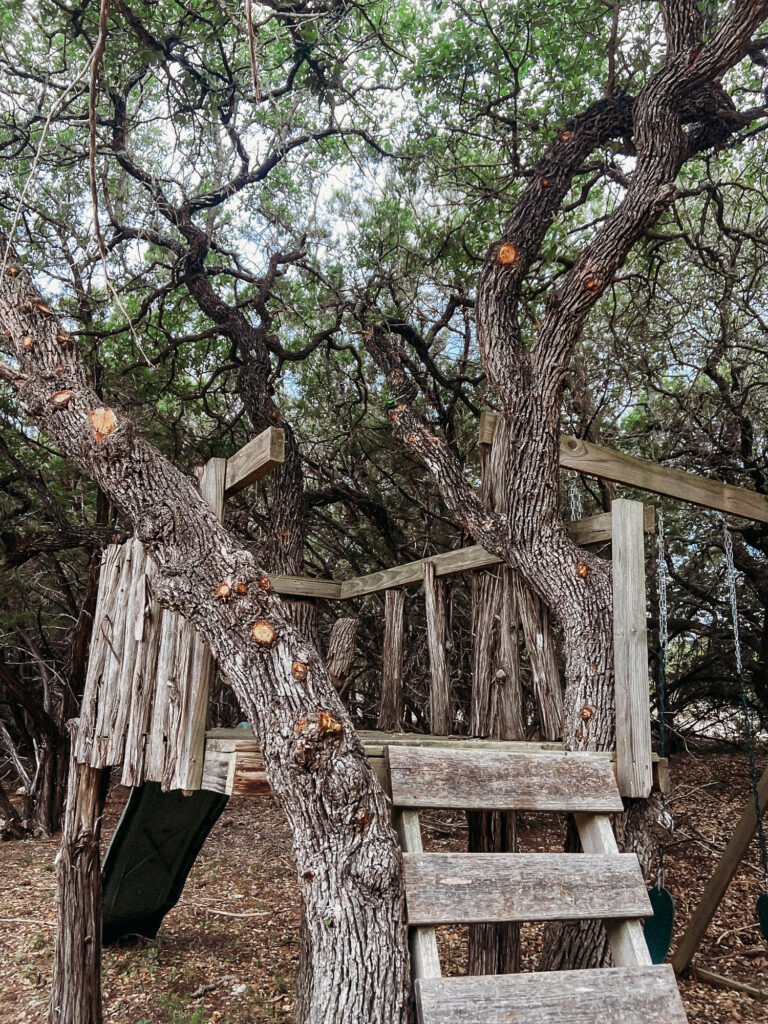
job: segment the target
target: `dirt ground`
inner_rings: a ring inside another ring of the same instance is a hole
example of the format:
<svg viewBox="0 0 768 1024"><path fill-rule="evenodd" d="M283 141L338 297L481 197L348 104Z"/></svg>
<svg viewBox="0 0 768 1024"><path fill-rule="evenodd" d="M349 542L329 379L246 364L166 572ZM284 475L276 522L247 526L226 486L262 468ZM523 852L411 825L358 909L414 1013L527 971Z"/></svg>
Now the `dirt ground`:
<svg viewBox="0 0 768 1024"><path fill-rule="evenodd" d="M287 828L270 797L232 799L203 849L179 904L167 917L156 941L108 948L104 955L103 984L105 1019L128 1024L260 1024L292 1020L298 948L298 904ZM44 1022L51 966L55 888L56 838L0 844L0 1023ZM692 911L749 794L746 758L728 753L688 754L672 759L673 788L669 803L677 824L667 855L667 885L676 899L678 931ZM695 962L707 969L768 990L768 946L760 935L753 909L761 888L758 846L754 842L708 933ZM684 979L680 985L691 1024L768 1023L768 1001ZM428 849L462 849L467 831L460 815L429 818ZM440 939L445 973L462 973L467 938L461 929L443 929ZM521 822L522 849L538 850L557 839L558 828L545 827L539 819L527 815ZM535 968L541 929L527 926L523 934L525 971ZM118 789L110 798L103 832L109 838L126 792Z"/></svg>

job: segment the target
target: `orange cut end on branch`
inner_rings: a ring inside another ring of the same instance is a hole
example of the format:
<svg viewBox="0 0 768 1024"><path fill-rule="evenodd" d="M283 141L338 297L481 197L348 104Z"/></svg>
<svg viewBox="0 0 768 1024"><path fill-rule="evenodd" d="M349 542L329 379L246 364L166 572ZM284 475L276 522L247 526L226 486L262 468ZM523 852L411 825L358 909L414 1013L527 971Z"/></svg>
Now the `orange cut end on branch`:
<svg viewBox="0 0 768 1024"><path fill-rule="evenodd" d="M43 302L36 302L35 307L37 311L45 315L52 315L53 311L50 306Z"/></svg>
<svg viewBox="0 0 768 1024"><path fill-rule="evenodd" d="M318 726L321 733L326 734L340 733L342 730L342 723L333 716L330 712L324 711L320 711L318 717Z"/></svg>
<svg viewBox="0 0 768 1024"><path fill-rule="evenodd" d="M581 562L577 564L576 570L577 574L581 578L585 578L589 575L590 571L589 567L585 562Z"/></svg>
<svg viewBox="0 0 768 1024"><path fill-rule="evenodd" d="M272 591L272 582L268 577L264 575L259 577L258 582L261 588L267 591Z"/></svg>
<svg viewBox="0 0 768 1024"><path fill-rule="evenodd" d="M272 645L276 637L276 632L272 625L264 620L259 620L252 626L252 635L259 646L268 647Z"/></svg>
<svg viewBox="0 0 768 1024"><path fill-rule="evenodd" d="M6 272L9 276L13 278L17 277L20 273L20 268L14 265L10 265L6 267Z"/></svg>
<svg viewBox="0 0 768 1024"><path fill-rule="evenodd" d="M116 423L116 416L113 410L108 407L99 407L89 412L89 421L96 439L100 443L108 435L115 431Z"/></svg>
<svg viewBox="0 0 768 1024"><path fill-rule="evenodd" d="M503 243L499 248L497 255L498 262L503 265L511 265L516 261L518 254L517 247L511 243Z"/></svg>
<svg viewBox="0 0 768 1024"><path fill-rule="evenodd" d="M292 673L295 678L299 679L303 679L307 676L308 670L307 665L296 660L292 665Z"/></svg>
<svg viewBox="0 0 768 1024"><path fill-rule="evenodd" d="M23 348L28 351L32 349L34 345L34 338L30 335L26 335L21 339L21 343Z"/></svg>
<svg viewBox="0 0 768 1024"><path fill-rule="evenodd" d="M569 141L573 135L573 131L567 130L561 133L560 137L562 141Z"/></svg>
<svg viewBox="0 0 768 1024"><path fill-rule="evenodd" d="M238 595L242 596L248 593L248 584L242 581L235 584L235 591Z"/></svg>
<svg viewBox="0 0 768 1024"><path fill-rule="evenodd" d="M50 400L53 405L58 408L63 408L67 406L73 397L71 391L63 390L55 393Z"/></svg>
<svg viewBox="0 0 768 1024"><path fill-rule="evenodd" d="M218 585L215 591L215 597L219 599L226 599L230 597L231 593L231 586L227 582L223 582Z"/></svg>

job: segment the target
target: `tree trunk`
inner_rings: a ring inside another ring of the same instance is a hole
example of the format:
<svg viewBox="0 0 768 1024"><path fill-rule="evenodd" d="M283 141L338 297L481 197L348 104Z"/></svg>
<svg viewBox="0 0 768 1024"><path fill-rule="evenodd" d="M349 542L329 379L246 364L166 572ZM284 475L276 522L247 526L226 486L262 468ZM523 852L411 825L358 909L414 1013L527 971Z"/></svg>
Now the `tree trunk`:
<svg viewBox="0 0 768 1024"><path fill-rule="evenodd" d="M519 614L527 649L541 740L555 740L562 736L563 720L563 696L552 630L552 623L548 609L537 595L523 583L519 575L514 575L514 584Z"/></svg>
<svg viewBox="0 0 768 1024"><path fill-rule="evenodd" d="M0 784L0 841L20 838L27 833L18 814L1 783Z"/></svg>
<svg viewBox="0 0 768 1024"><path fill-rule="evenodd" d="M101 992L101 936L102 922L100 848L101 817L106 793L108 771L79 765L72 755L70 759L67 801L60 849L56 859L57 883L57 921L49 1020L51 1024L102 1024Z"/></svg>
<svg viewBox="0 0 768 1024"><path fill-rule="evenodd" d="M338 618L334 623L329 640L326 656L326 664L333 683L340 695L344 693L349 683L355 655L355 643L360 619L353 617Z"/></svg>
<svg viewBox="0 0 768 1024"><path fill-rule="evenodd" d="M520 664L517 589L512 570L504 566L491 571L476 573L473 578L472 609L473 664L470 733L474 736L511 740L525 739L525 717ZM520 927L517 922L497 924L479 924L469 926L468 951L468 974L475 975L518 972L520 957ZM468 812L468 851L473 852L515 852L517 848L517 816L513 813ZM481 445L482 484L481 495L489 502L504 501L498 465L490 465L488 445Z"/></svg>
<svg viewBox="0 0 768 1024"><path fill-rule="evenodd" d="M161 604L185 615L208 643L257 736L273 791L291 828L306 921L307 959L301 964L300 1019L306 1024L398 1024L406 1017L408 966L401 854L390 822L389 808L350 719L317 652L293 627L263 568L227 532L189 480L140 437L129 420L111 409L109 417L89 386L77 354L24 271L0 281L0 321L7 330L23 373L15 379L21 404L62 453L97 483L134 523L136 536L154 553L159 567L153 579L153 594Z"/></svg>
<svg viewBox="0 0 768 1024"><path fill-rule="evenodd" d="M385 631L384 636L380 711L377 727L385 731L398 731L402 730L403 708L403 618L405 598L405 591L401 587L385 591Z"/></svg>

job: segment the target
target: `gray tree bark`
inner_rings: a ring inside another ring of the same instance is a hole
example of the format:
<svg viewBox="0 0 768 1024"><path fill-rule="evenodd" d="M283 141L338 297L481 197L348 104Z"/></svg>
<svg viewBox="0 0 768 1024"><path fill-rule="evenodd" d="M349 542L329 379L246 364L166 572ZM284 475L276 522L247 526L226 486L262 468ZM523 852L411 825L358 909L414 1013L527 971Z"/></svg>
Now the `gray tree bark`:
<svg viewBox="0 0 768 1024"><path fill-rule="evenodd" d="M69 336L63 331L21 267L0 281L0 319L21 370L0 363L0 375L15 387L23 409L74 464L96 482L133 522L137 537L152 550L160 566L152 584L155 598L190 618L227 674L241 707L257 734L272 787L291 828L306 925L307 959L301 964L300 1001L303 1022L310 1024L402 1021L405 1016L408 970L401 859L386 802L350 720L319 656L290 623L261 566L226 531L191 483L138 435L130 420L113 410L105 410L90 388ZM228 582L230 599L219 598L221 582Z"/></svg>

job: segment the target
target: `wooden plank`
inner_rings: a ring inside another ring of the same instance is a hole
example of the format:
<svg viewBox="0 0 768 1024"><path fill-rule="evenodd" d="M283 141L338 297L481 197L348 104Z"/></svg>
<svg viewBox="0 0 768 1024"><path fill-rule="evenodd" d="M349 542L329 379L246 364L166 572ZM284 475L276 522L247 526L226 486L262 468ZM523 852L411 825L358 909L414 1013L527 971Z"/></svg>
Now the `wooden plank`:
<svg viewBox="0 0 768 1024"><path fill-rule="evenodd" d="M420 1024L563 1024L577 1021L581 1024L686 1024L687 1020L673 974L668 964L639 969L613 968L490 976L416 980L415 988Z"/></svg>
<svg viewBox="0 0 768 1024"><path fill-rule="evenodd" d="M490 567L501 564L501 559L489 553L478 544L423 559L340 582L341 592L339 596L344 600L411 584L421 582L423 577L423 565L425 561L432 563L437 577ZM576 543L583 545L611 541L611 513L603 513L571 523L566 523L566 527ZM646 532L654 532L655 514L652 509L645 515Z"/></svg>
<svg viewBox="0 0 768 1024"><path fill-rule="evenodd" d="M754 802L750 797L731 837L688 923L671 960L672 965L677 973L681 973L687 968L720 904L726 891L744 856L757 828ZM768 805L768 767L758 782L758 800L762 814Z"/></svg>
<svg viewBox="0 0 768 1024"><path fill-rule="evenodd" d="M609 945L614 963L617 967L626 967L650 965L651 959L641 924L635 920L605 921ZM612 827L608 816L577 813L573 817L578 830L583 852L588 853L618 856L618 848Z"/></svg>
<svg viewBox="0 0 768 1024"><path fill-rule="evenodd" d="M229 497L266 475L277 466L284 462L285 452L285 437L282 429L268 427L244 446L226 461L224 497Z"/></svg>
<svg viewBox="0 0 768 1024"><path fill-rule="evenodd" d="M768 523L768 498L749 490L676 469L661 466L653 462L614 451L608 448L562 435L560 441L560 466L586 474L677 499L737 516Z"/></svg>
<svg viewBox="0 0 768 1024"><path fill-rule="evenodd" d="M403 854L409 924L461 924L486 922L603 919L610 918L649 917L652 910L636 854L601 855L569 853L432 853L428 854Z"/></svg>
<svg viewBox="0 0 768 1024"><path fill-rule="evenodd" d="M565 435L560 436L560 466L582 473L723 512L744 518L768 523L768 498L748 489L730 485L695 474L672 468ZM487 409L481 413L479 443L491 443L499 415Z"/></svg>
<svg viewBox="0 0 768 1024"><path fill-rule="evenodd" d="M612 503L613 529L613 615L617 772L620 794L632 798L647 798L652 790L652 760L647 642L644 539L642 503L619 498Z"/></svg>
<svg viewBox="0 0 768 1024"><path fill-rule="evenodd" d="M488 810L592 811L615 812L623 809L610 761L574 753L506 753L498 751L405 747L391 745L386 751L393 805L400 807Z"/></svg>
<svg viewBox="0 0 768 1024"><path fill-rule="evenodd" d="M278 594L289 596L296 596L335 599L341 599L343 583L339 581L281 574L268 574L274 589Z"/></svg>
<svg viewBox="0 0 768 1024"><path fill-rule="evenodd" d="M208 647L196 632L192 630L190 661L189 688L182 698L182 737L174 782L171 787L186 790L195 790L200 788L203 770L205 739L210 689L214 671L214 660ZM222 521L225 496L225 480L229 470L229 460L214 458L209 460L203 468L200 479L200 493L212 508L217 518Z"/></svg>
<svg viewBox="0 0 768 1024"><path fill-rule="evenodd" d="M447 628L444 583L436 580L434 563L428 560L422 564L427 626L427 642L430 665L430 733L437 735L446 735L451 733L452 718L450 699L450 676L447 658Z"/></svg>
<svg viewBox="0 0 768 1024"><path fill-rule="evenodd" d="M442 977L436 935L434 927L429 926L411 929L409 938L411 961L412 978L435 979ZM411 810L401 810L394 813L394 824L403 851L414 854L423 854L422 838L418 812Z"/></svg>

